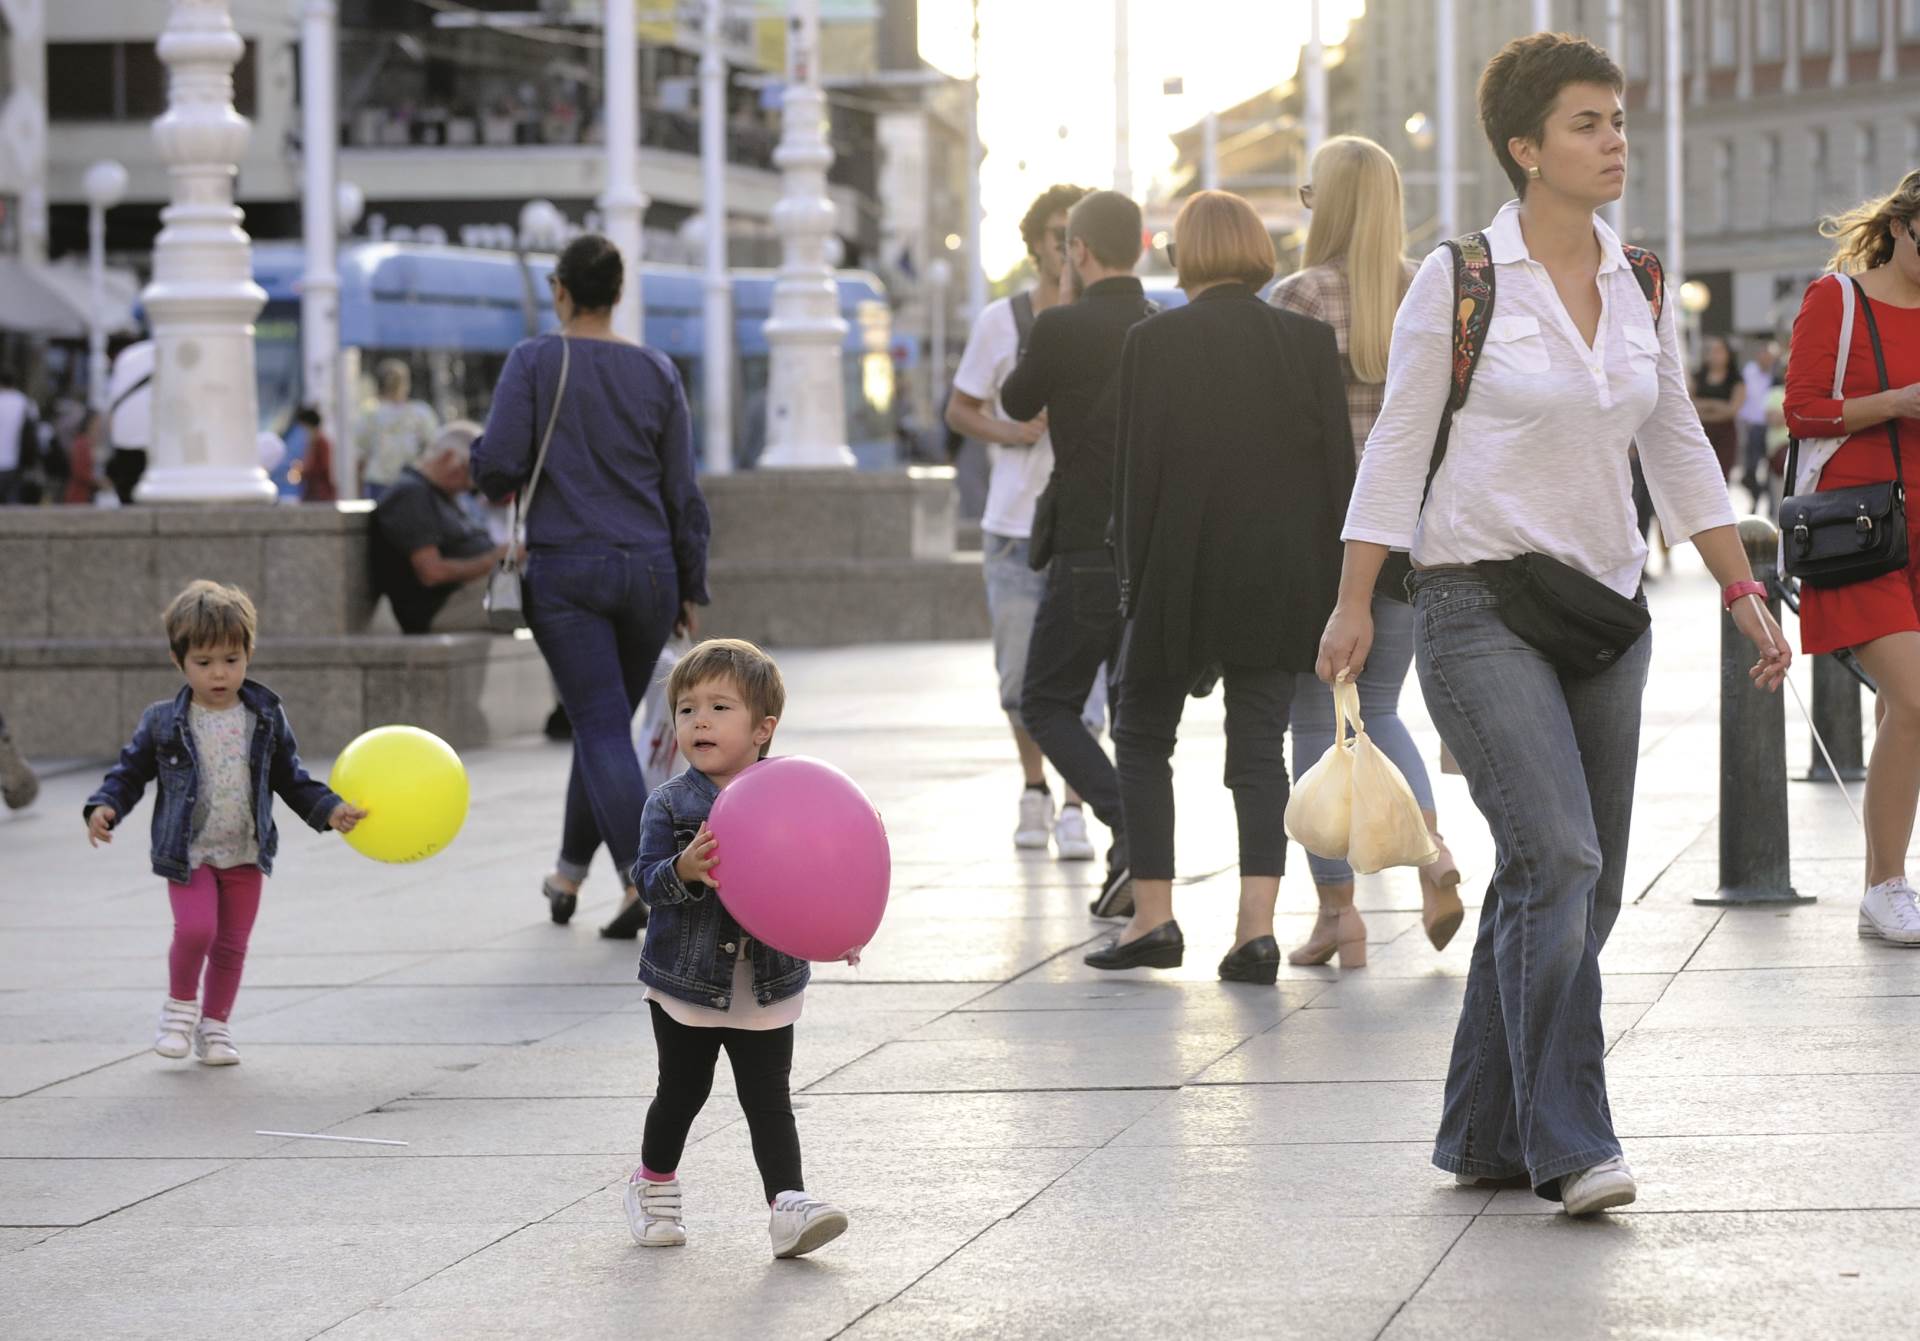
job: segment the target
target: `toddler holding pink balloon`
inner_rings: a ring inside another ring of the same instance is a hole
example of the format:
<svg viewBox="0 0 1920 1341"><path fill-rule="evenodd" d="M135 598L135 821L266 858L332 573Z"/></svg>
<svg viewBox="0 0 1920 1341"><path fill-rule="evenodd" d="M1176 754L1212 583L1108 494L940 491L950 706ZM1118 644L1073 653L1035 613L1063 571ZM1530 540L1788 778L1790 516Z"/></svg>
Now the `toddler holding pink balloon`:
<svg viewBox="0 0 1920 1341"><path fill-rule="evenodd" d="M749 937L717 896L723 854L706 821L722 791L766 754L785 704L784 686L777 665L758 647L738 639L705 640L678 661L667 681L678 745L690 767L655 790L644 805L639 857L630 875L652 908L640 962L659 1058L659 1081L646 1118L641 1163L629 1179L624 1200L631 1233L641 1246L678 1246L687 1240L677 1170L692 1123L708 1097L719 1052L728 1054L771 1216L770 1235L775 1257L801 1256L840 1235L847 1228L847 1214L805 1192L790 1092L795 1027L810 974L809 963Z"/></svg>
<svg viewBox="0 0 1920 1341"><path fill-rule="evenodd" d="M237 588L203 580L193 582L170 603L162 617L173 660L188 682L174 697L146 708L131 741L82 810L92 845L112 841L114 828L138 803L149 781L158 780L149 856L154 873L167 881L175 927L169 957L170 988L153 1049L164 1058L184 1058L190 1049L204 1065L233 1065L240 1060L228 1025L265 876L270 873L279 840L271 809L276 794L315 830L349 832L366 814L305 772L280 697L245 675L256 644L257 614L248 596Z"/></svg>

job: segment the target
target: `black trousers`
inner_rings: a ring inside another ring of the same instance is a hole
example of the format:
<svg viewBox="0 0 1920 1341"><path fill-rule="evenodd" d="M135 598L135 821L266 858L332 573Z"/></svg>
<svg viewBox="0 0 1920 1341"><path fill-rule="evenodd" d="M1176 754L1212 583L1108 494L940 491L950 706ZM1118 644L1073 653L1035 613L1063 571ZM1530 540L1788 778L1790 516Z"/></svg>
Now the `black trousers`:
<svg viewBox="0 0 1920 1341"><path fill-rule="evenodd" d="M1284 749L1295 673L1274 667L1254 668L1223 666L1226 744L1224 782L1233 794L1238 831L1240 873L1244 876L1283 875L1287 840L1282 823L1289 790ZM1173 879L1175 818L1171 762L1179 724L1194 677L1150 678L1128 675L1121 680L1120 708L1115 729L1120 787L1127 819L1132 872L1136 879L1169 880Z"/></svg>
<svg viewBox="0 0 1920 1341"><path fill-rule="evenodd" d="M794 1040L793 1026L764 1031L685 1026L672 1018L657 1002L649 1001L659 1061L659 1082L645 1122L642 1150L643 1167L655 1173L676 1173L693 1122L709 1096L719 1052L724 1045L733 1071L739 1100L749 1128L753 1152L769 1204L782 1191L803 1190L800 1150L789 1090Z"/></svg>
<svg viewBox="0 0 1920 1341"><path fill-rule="evenodd" d="M1122 627L1117 578L1111 557L1104 549L1056 554L1050 561L1031 637L1021 697L1021 716L1029 733L1068 784L1118 838L1126 830L1116 767L1082 721L1084 706L1102 666L1117 668Z"/></svg>

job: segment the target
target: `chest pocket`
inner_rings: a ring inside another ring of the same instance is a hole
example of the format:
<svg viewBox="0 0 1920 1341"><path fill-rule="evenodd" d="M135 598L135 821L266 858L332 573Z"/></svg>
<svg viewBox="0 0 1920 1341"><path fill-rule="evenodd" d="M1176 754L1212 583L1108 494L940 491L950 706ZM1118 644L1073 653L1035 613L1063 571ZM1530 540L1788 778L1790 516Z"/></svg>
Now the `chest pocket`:
<svg viewBox="0 0 1920 1341"><path fill-rule="evenodd" d="M1658 359L1658 341L1655 333L1629 324L1623 331L1630 365L1635 372L1639 373L1652 366Z"/></svg>
<svg viewBox="0 0 1920 1341"><path fill-rule="evenodd" d="M1532 316L1495 314L1488 325L1483 357L1501 371L1522 374L1539 374L1549 371L1550 358L1538 319Z"/></svg>

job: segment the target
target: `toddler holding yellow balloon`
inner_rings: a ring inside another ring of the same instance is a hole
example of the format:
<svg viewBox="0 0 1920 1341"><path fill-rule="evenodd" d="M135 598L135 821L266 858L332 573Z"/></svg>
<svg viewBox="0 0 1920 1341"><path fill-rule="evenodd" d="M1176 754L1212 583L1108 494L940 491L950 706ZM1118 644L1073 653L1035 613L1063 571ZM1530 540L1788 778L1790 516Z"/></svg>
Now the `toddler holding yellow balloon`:
<svg viewBox="0 0 1920 1341"><path fill-rule="evenodd" d="M205 1065L233 1065L240 1060L228 1026L261 893L278 845L271 800L276 793L315 830L348 832L366 815L305 772L280 697L245 676L254 648L258 617L248 596L237 588L203 580L193 582L170 603L162 617L172 657L188 683L172 698L147 707L130 742L83 809L91 843L111 842L115 826L137 805L149 781L159 781L151 838L151 869L167 882L175 923L169 958L170 989L153 1047L163 1057L182 1058L190 1051ZM204 968L205 1000L197 1002Z"/></svg>

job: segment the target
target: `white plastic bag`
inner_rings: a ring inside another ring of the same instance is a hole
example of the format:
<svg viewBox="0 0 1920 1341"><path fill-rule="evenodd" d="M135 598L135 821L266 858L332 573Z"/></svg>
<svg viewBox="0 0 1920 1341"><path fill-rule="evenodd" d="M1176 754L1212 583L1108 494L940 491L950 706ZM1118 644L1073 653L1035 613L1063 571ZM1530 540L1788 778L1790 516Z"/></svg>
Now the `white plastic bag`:
<svg viewBox="0 0 1920 1341"><path fill-rule="evenodd" d="M633 731L634 745L642 771L645 788L649 794L678 773L680 764L672 705L667 701L667 680L678 660L689 648L684 639L673 639L664 647L656 663L654 676L635 719Z"/></svg>
<svg viewBox="0 0 1920 1341"><path fill-rule="evenodd" d="M1349 696L1357 707L1357 692L1352 685L1341 682L1334 686L1336 741L1293 787L1283 818L1286 834L1316 856L1341 860L1348 854L1352 811L1353 748L1345 740L1343 705Z"/></svg>
<svg viewBox="0 0 1920 1341"><path fill-rule="evenodd" d="M1295 788L1286 812L1286 832L1317 856L1346 859L1356 873L1370 874L1392 866L1428 864L1439 856L1417 802L1401 771L1370 741L1359 714L1357 686L1345 680L1334 685L1335 743ZM1354 735L1346 739L1349 723Z"/></svg>

